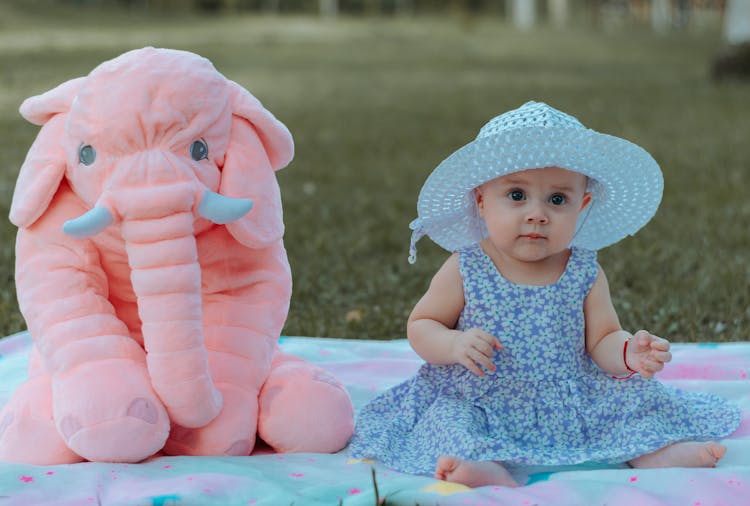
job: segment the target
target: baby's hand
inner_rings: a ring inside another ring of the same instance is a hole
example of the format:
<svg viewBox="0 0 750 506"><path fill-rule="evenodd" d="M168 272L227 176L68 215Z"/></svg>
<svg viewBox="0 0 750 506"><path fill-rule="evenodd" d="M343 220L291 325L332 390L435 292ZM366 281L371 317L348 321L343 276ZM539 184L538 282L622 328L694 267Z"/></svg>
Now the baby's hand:
<svg viewBox="0 0 750 506"><path fill-rule="evenodd" d="M453 344L453 354L455 363L460 363L477 375L482 376L485 374L479 366L482 366L492 371L496 371L496 367L492 361L494 350L501 350L502 346L497 338L478 328L473 328L459 333Z"/></svg>
<svg viewBox="0 0 750 506"><path fill-rule="evenodd" d="M655 373L662 370L665 363L671 361L673 355L669 352L670 344L667 340L649 333L650 332L640 329L631 339L628 345L627 354L627 365L645 378L649 378L653 377Z"/></svg>

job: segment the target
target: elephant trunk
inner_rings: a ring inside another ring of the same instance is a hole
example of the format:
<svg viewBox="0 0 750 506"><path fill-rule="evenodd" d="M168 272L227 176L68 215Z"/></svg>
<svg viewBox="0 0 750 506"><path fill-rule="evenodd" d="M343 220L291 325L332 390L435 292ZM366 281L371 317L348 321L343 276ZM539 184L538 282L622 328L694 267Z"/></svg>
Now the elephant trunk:
<svg viewBox="0 0 750 506"><path fill-rule="evenodd" d="M204 344L201 289L201 274L194 231L194 188L184 183L177 183L165 193L172 196L169 214L160 206L149 206L136 212L132 207L123 212L123 207L138 201L143 202L143 196L137 199L128 197L129 190L117 192L121 198L115 204L122 218L121 229L131 270L131 281L138 303L138 308L147 355L147 363L153 386L175 423L185 427L200 427L211 421L221 410L221 397L211 378Z"/></svg>

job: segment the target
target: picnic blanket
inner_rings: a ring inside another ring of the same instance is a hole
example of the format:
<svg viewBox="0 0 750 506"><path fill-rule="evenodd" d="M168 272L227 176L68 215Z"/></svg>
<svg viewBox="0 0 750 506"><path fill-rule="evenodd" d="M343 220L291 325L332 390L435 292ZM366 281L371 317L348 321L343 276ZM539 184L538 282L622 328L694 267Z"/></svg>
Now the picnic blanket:
<svg viewBox="0 0 750 506"><path fill-rule="evenodd" d="M83 463L57 466L37 466L0 463L0 505L142 505L146 506L229 505L377 505L379 500L389 505L553 505L750 505L750 342L711 344L673 344L673 361L657 376L660 380L684 389L714 392L741 406L744 420L736 432L722 442L729 448L726 456L714 470L681 468L637 470L622 466L583 465L560 468L514 468L511 473L524 484L521 488L485 487L473 489L423 476L400 474L377 463L350 458L346 450L336 454L275 454L261 448L250 457L155 457L138 464ZM283 349L322 365L347 385L357 410L375 395L414 374L422 362L405 340L388 341L287 337L280 342ZM31 338L25 332L0 340L0 406L25 377Z"/></svg>

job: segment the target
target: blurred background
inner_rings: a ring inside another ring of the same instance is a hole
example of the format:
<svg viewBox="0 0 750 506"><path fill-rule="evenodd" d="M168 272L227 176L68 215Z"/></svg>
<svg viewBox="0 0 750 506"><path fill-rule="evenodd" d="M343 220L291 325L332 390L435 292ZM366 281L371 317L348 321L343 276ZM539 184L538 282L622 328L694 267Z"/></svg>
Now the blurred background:
<svg viewBox="0 0 750 506"><path fill-rule="evenodd" d="M22 100L89 72L100 63L126 51L148 45L189 50L211 59L219 71L246 87L289 127L296 140L296 160L278 174L285 208L286 244L294 275L294 296L284 334L377 339L403 338L406 318L448 253L423 238L416 266L408 265L409 223L416 215L416 197L426 177L441 160L472 139L487 119L531 100L540 100L575 116L588 127L631 140L648 150L663 168L666 188L657 216L636 235L600 252L599 259L608 276L622 325L631 330L647 328L674 341L729 341L750 339L750 11L749 0L0 0L0 212L5 218L0 223L0 336L26 328L17 308L13 273L15 229L7 220L15 179L38 128L25 122L16 111Z"/></svg>

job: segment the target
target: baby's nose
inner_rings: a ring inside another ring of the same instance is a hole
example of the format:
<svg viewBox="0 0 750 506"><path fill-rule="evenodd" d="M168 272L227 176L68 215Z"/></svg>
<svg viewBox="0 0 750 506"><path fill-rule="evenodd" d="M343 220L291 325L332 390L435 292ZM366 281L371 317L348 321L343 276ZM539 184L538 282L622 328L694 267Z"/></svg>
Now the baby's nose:
<svg viewBox="0 0 750 506"><path fill-rule="evenodd" d="M548 218L546 214L540 209L532 209L527 215L525 221L530 224L536 224L534 223L543 224L548 224Z"/></svg>

